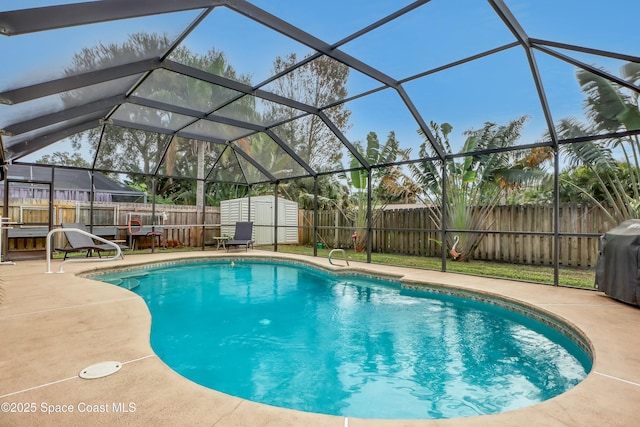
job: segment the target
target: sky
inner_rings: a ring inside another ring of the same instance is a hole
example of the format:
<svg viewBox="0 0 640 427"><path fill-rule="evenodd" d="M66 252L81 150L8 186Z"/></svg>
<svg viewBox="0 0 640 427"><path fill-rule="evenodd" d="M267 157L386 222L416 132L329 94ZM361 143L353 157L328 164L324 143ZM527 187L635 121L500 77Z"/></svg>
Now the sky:
<svg viewBox="0 0 640 427"><path fill-rule="evenodd" d="M524 51L519 46L489 57L405 83L404 87L426 122L449 123L455 128L452 140L455 150L463 144L466 130L481 128L485 122L504 124L523 115L529 116L522 143L530 143L541 139L547 127ZM486 0L432 0L412 12L341 47L343 51L399 80L514 41L513 37ZM640 27L637 23L637 0L613 0L605 3L593 0L504 0L530 37L572 44L640 56ZM179 13L10 37L0 37L0 49L9 60L0 72L0 91L15 86L16 81L29 84L59 76L74 54L83 47L126 40L129 34L143 30L178 35L198 14L197 10ZM212 47L224 52L230 64L240 73L252 76L252 84L258 84L270 75L274 58L294 52L301 58L312 50L225 8L216 8L184 42L194 52L204 53ZM406 0L326 0L313 2L294 0L253 0L253 4L285 20L331 45L411 2ZM350 141L364 141L368 132L375 131L382 141L391 130L395 132L403 147L411 148L415 154L421 140L416 131L418 126L395 91L386 90L346 105L352 112L351 127L345 134ZM535 55L554 120L571 116L582 117L582 94L575 78L575 68L535 50ZM347 86L351 95L378 87L380 83L353 70ZM571 53L577 58L617 74L622 62L583 54ZM0 126L27 112L0 105ZM66 2L47 0L21 0L20 7L36 7ZM16 7L16 2L1 2L0 11Z"/></svg>

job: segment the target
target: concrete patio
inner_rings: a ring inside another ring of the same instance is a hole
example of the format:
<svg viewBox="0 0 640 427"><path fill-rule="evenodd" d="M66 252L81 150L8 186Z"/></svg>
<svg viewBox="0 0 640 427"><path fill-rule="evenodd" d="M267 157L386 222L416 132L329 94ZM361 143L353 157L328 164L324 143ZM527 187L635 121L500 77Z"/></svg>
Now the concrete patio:
<svg viewBox="0 0 640 427"><path fill-rule="evenodd" d="M221 252L202 252L131 255L120 261L65 264L65 274L46 274L46 261L21 261L14 265L0 266L5 294L0 310L0 404L0 426L121 426L348 426L638 426L640 414L640 309L615 301L598 292L555 287L388 266L351 263L353 268L388 274L397 274L410 281L442 284L499 295L518 300L561 317L584 333L592 345L595 358L592 371L584 381L567 393L537 405L496 415L433 421L407 421L367 420L314 414L272 407L229 396L200 386L176 374L154 354L149 342L151 319L144 300L123 288L75 276L78 272L189 257L228 256ZM113 375L88 381L77 376L81 370L96 363L111 360L123 362L122 369ZM254 250L231 255L297 258L333 269L324 258L283 255ZM60 260L53 260L53 268L57 270Z"/></svg>

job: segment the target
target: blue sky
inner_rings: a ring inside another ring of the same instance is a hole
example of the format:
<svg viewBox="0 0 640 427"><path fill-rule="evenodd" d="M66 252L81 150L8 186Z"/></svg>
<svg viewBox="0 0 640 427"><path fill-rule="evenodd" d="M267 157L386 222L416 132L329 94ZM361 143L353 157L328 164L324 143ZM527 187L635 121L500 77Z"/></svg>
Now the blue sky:
<svg viewBox="0 0 640 427"><path fill-rule="evenodd" d="M398 80L424 71L515 40L485 0L433 0L411 13L342 47L344 51ZM523 143L533 142L541 137L546 127L523 49L517 48L407 83L403 85L426 121L449 122L454 126L454 146L462 145L464 130L480 128L486 120L502 124L521 115L530 115ZM557 41L640 56L640 27L637 23L637 0L615 0L605 3L592 0L504 0L530 37ZM0 74L0 90L13 86L15 81L33 83L59 75L75 52L86 46L123 41L132 33L144 30L177 35L198 12L187 12L20 36L0 38L0 49L10 61ZM233 67L239 72L252 75L255 84L269 76L274 58L294 52L300 57L310 52L309 48L250 21L225 8L218 8L186 41L187 48L203 54L211 47L224 51ZM326 0L313 2L294 0L254 0L254 4L331 44L411 2L382 0ZM382 140L393 129L403 145L416 151L420 140L416 133L417 125L393 90L348 104L353 114L347 137L351 140L364 140L368 131L376 131ZM575 68L536 51L536 58L549 99L554 120L569 116L580 116L582 96L575 80ZM352 95L377 86L376 82L353 71L348 87ZM578 58L616 73L621 63L575 53ZM48 0L22 0L19 7L31 7L62 3ZM4 10L15 6L15 2L2 2L0 10ZM0 115L9 114L6 107L0 107Z"/></svg>

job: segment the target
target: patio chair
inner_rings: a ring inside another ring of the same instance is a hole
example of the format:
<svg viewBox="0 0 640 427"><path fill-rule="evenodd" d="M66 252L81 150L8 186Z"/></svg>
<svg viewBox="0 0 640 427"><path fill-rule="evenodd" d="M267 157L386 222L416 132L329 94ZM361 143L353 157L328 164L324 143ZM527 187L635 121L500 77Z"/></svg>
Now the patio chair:
<svg viewBox="0 0 640 427"><path fill-rule="evenodd" d="M225 243L228 253L231 246L239 247L244 245L247 251L250 245L253 249L252 230L253 232L253 222L236 222L234 238L226 242Z"/></svg>
<svg viewBox="0 0 640 427"><path fill-rule="evenodd" d="M112 245L106 244L98 244L89 236L71 231L67 232L64 232L69 245L62 248L56 248L57 251L65 252L64 259L65 260L70 252L80 252L87 251L86 257L92 256L94 250L101 259L101 252L115 251L115 249ZM62 228L72 229L73 228L88 232L84 224L80 223L61 223ZM119 246L123 249L127 247ZM121 253L121 257L124 258L124 257Z"/></svg>

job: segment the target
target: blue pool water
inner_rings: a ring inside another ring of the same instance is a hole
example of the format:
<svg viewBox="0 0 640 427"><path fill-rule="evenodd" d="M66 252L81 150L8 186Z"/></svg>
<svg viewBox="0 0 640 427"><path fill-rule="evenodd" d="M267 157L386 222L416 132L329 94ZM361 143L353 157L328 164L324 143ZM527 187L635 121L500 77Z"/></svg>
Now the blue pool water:
<svg viewBox="0 0 640 427"><path fill-rule="evenodd" d="M399 284L355 276L336 276L301 265L257 261L228 260L187 263L103 276L98 279L130 288L146 301L152 316L151 344L157 355L178 373L204 386L253 401L311 412L357 417L395 419L438 419L497 413L537 403L563 393L581 381L591 368L591 361L578 345L551 327L510 310L472 300L420 291L402 289Z"/></svg>

